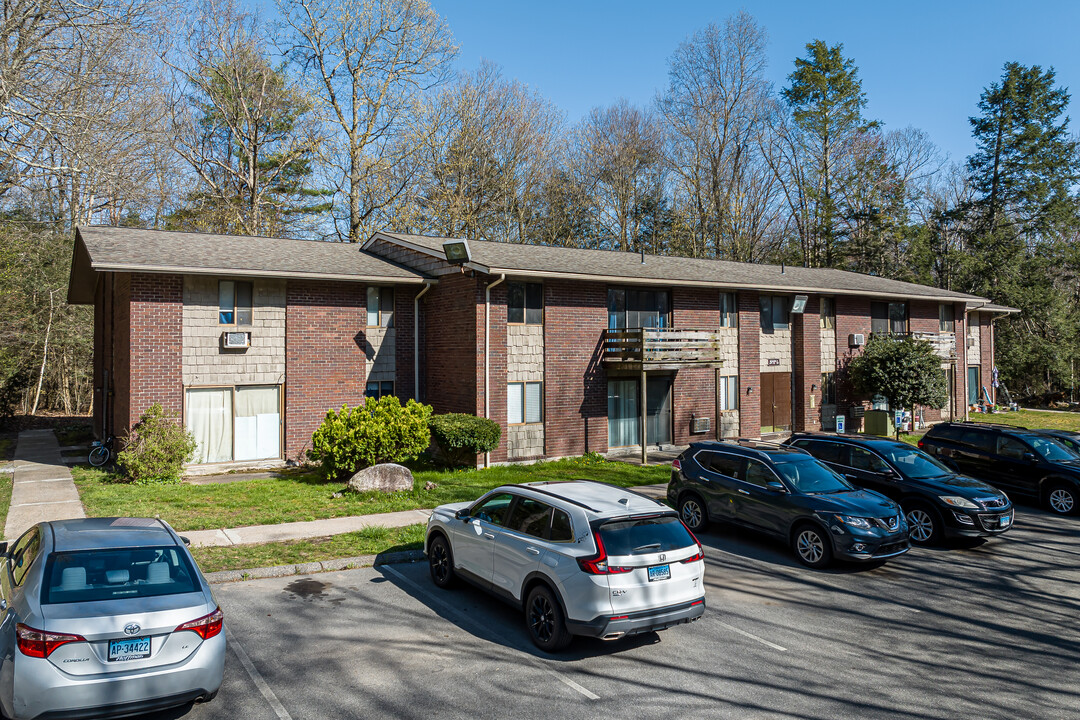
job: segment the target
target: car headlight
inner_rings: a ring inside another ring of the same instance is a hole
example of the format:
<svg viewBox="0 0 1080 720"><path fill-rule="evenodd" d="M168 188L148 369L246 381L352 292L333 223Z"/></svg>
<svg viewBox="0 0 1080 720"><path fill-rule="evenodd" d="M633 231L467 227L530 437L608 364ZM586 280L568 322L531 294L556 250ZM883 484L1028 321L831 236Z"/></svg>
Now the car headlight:
<svg viewBox="0 0 1080 720"><path fill-rule="evenodd" d="M967 509L979 509L979 506L973 502L965 498L957 496L939 496L940 500L951 506Z"/></svg>
<svg viewBox="0 0 1080 720"><path fill-rule="evenodd" d="M872 527L870 519L862 517L843 515L838 514L833 517L840 522L851 527L870 530Z"/></svg>

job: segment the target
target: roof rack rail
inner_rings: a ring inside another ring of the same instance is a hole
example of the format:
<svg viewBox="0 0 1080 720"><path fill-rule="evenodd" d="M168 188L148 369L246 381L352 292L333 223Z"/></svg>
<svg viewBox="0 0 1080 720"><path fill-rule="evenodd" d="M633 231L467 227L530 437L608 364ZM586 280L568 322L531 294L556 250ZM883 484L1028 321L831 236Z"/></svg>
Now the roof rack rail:
<svg viewBox="0 0 1080 720"><path fill-rule="evenodd" d="M573 481L576 482L584 482L602 485L638 496L644 499L654 502L659 505L666 507L669 507L660 500L656 498L654 498L632 489L600 481L583 478L578 478Z"/></svg>
<svg viewBox="0 0 1080 720"><path fill-rule="evenodd" d="M1009 428L1017 430L1028 430L1028 428L1024 426L1013 425L1006 423L1002 423L980 420L965 420L957 424L976 425L987 426L995 428Z"/></svg>
<svg viewBox="0 0 1080 720"><path fill-rule="evenodd" d="M600 511L584 503L543 489L531 484L508 484L499 487L509 487L526 489L565 501L594 513L599 513ZM554 484L549 481L541 481L545 484ZM565 482L563 481L555 481L558 482Z"/></svg>
<svg viewBox="0 0 1080 720"><path fill-rule="evenodd" d="M805 454L811 454L804 449L780 443L749 438L738 438L736 441L737 444L751 450L755 450L765 455L764 451L757 447L759 445L764 446L768 449L775 449L800 453Z"/></svg>

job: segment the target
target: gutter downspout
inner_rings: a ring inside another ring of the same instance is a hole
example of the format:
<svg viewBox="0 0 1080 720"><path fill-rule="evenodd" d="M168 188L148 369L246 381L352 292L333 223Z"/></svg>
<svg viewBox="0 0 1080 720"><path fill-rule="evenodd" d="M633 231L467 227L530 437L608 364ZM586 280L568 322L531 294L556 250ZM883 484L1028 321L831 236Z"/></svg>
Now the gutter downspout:
<svg viewBox="0 0 1080 720"><path fill-rule="evenodd" d="M425 282L422 290L414 296L414 399L420 403L419 351L420 347L419 326L419 300L432 288L432 283Z"/></svg>
<svg viewBox="0 0 1080 720"><path fill-rule="evenodd" d="M500 275L499 279L487 285L485 289L485 332L484 355L484 379L485 401L484 417L490 420L490 382L489 373L490 351L490 305L491 289L505 281L506 277L505 273ZM490 453L486 452L484 456L484 467L490 467Z"/></svg>

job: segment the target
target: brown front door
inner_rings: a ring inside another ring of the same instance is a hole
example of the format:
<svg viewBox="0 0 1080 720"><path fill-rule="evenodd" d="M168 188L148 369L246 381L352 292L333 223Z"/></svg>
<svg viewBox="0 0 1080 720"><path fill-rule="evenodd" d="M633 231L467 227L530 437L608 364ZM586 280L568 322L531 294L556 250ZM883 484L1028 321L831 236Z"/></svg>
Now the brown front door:
<svg viewBox="0 0 1080 720"><path fill-rule="evenodd" d="M791 430L791 373L762 373L760 377L761 397L761 433Z"/></svg>

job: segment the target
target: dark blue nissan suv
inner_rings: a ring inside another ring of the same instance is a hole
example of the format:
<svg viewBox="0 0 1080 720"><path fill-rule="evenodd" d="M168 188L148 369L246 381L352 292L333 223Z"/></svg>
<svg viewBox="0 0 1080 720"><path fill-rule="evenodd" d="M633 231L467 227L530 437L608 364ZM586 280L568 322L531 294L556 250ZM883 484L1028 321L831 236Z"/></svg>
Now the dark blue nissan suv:
<svg viewBox="0 0 1080 720"><path fill-rule="evenodd" d="M710 441L694 443L674 461L666 496L692 531L704 530L710 522L733 523L771 534L788 542L800 562L815 569L828 565L834 557L856 561L880 561L909 551L908 525L898 505L879 493L859 489L803 450L763 442L742 440L735 442Z"/></svg>

